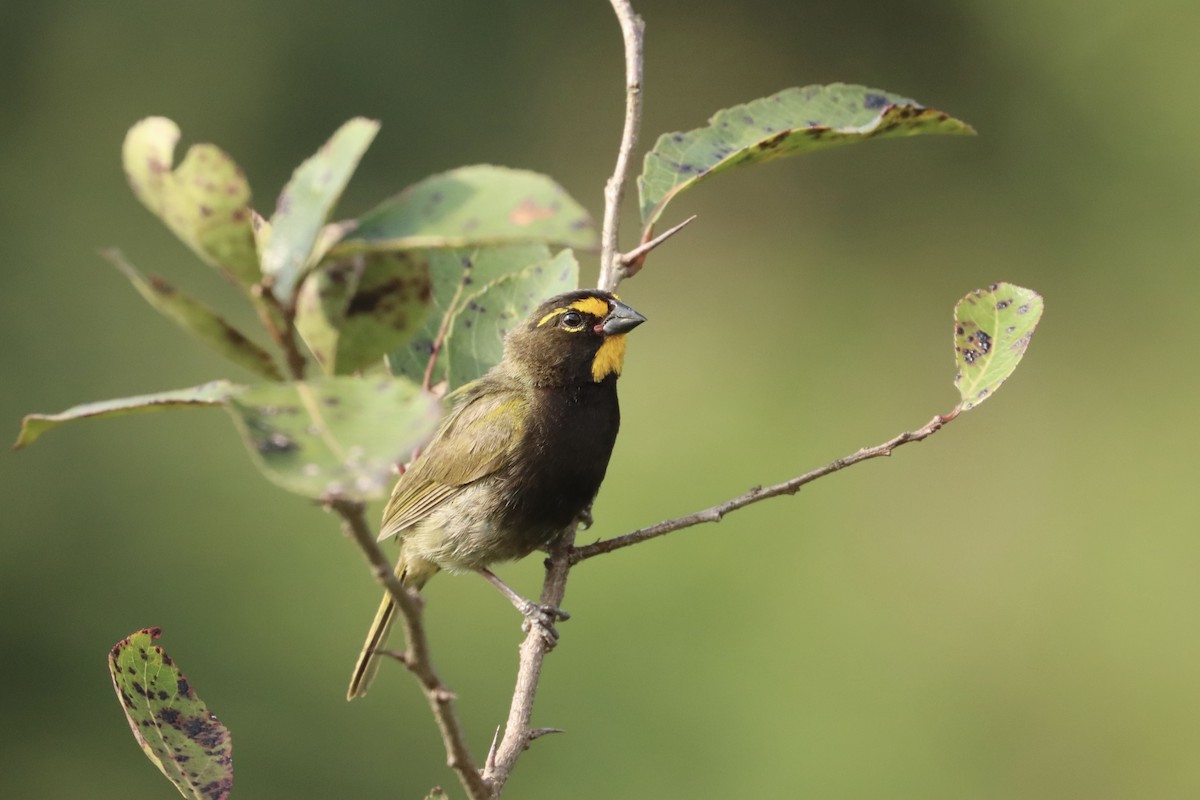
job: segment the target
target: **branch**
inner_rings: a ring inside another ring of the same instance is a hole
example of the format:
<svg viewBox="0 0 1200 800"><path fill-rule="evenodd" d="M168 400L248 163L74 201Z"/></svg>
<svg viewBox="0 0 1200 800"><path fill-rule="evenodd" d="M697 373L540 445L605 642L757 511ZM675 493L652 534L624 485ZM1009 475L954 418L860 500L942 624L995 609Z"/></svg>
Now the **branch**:
<svg viewBox="0 0 1200 800"><path fill-rule="evenodd" d="M400 612L408 649L397 657L420 682L440 730L447 755L447 763L456 773L471 800L488 800L494 795L473 763L462 728L453 707L454 694L442 683L433 668L422 618L422 603L418 594L406 589L394 573L393 566L379 547L366 522L363 503L342 498L327 501L327 507L341 515L343 530L360 548L370 564L376 580L388 591Z"/></svg>
<svg viewBox="0 0 1200 800"><path fill-rule="evenodd" d="M712 507L681 517L663 522L623 535L572 549L570 556L571 566L589 558L643 542L672 532L704 523L718 522L727 514L766 499L782 495L794 495L802 486L820 478L866 460L890 455L895 448L907 443L921 441L935 433L958 415L958 408L949 414L936 416L922 428L900 434L877 446L863 449L785 482L769 487L755 487L743 494Z"/></svg>
<svg viewBox="0 0 1200 800"><path fill-rule="evenodd" d="M631 156L637 142L641 119L641 89L643 66L643 40L644 24L627 0L610 0L621 27L624 42L626 73L626 112L623 132L614 171L605 188L605 211L602 229L600 274L597 287L614 292L622 278L619 245L619 212Z"/></svg>
<svg viewBox="0 0 1200 800"><path fill-rule="evenodd" d="M531 626L520 648L520 660L513 697L503 735L492 747L484 773L484 779L493 790L495 798L499 796L515 765L516 761L533 740L556 729L530 729L530 722L544 658L549 649L546 639L535 626ZM540 604L558 608L564 598L574 545L575 532L573 527L552 545L549 556L546 560L546 576L540 598Z"/></svg>

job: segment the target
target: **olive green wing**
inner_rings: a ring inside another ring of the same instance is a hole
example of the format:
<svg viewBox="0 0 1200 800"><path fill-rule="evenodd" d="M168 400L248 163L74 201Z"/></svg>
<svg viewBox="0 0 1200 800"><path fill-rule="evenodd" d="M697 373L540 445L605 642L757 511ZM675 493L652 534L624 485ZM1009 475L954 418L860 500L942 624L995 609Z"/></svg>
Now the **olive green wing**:
<svg viewBox="0 0 1200 800"><path fill-rule="evenodd" d="M503 468L511 459L525 430L529 409L529 400L516 391L471 386L448 416L430 444L399 479L385 510L379 540L388 538L415 524L468 485Z"/></svg>

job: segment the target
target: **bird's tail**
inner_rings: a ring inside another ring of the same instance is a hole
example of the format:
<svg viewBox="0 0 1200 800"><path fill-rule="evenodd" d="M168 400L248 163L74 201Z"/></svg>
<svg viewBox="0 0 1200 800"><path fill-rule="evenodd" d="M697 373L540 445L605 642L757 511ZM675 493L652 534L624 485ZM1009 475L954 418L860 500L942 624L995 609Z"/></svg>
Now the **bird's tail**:
<svg viewBox="0 0 1200 800"><path fill-rule="evenodd" d="M365 695L378 670L380 658L378 651L383 648L394 619L396 608L390 594L385 592L369 631L362 650L355 665L347 693L347 700L352 700ZM432 575L438 571L436 566L430 565L431 569L411 569L407 559L402 556L395 569L396 575L406 587L419 591Z"/></svg>

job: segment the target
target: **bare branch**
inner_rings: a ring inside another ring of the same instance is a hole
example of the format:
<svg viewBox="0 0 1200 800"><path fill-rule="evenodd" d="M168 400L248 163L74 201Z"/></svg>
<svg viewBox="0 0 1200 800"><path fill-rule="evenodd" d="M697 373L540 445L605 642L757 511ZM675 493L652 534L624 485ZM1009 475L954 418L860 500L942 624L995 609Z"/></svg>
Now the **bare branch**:
<svg viewBox="0 0 1200 800"><path fill-rule="evenodd" d="M614 171L605 188L605 210L601 237L601 263L598 287L613 292L620 282L619 233L619 214L631 157L637 142L642 115L641 92L643 65L643 40L644 24L627 0L610 0L621 27L624 42L626 75L626 111L623 132Z"/></svg>
<svg viewBox="0 0 1200 800"><path fill-rule="evenodd" d="M547 642L535 626L531 626L520 648L520 660L512 702L502 738L489 755L484 777L498 798L517 760L532 740L547 731L530 729L530 722L544 658L549 649ZM557 608L562 602L571 565L570 556L574 549L574 528L555 542L546 561L546 575L539 603Z"/></svg>
<svg viewBox="0 0 1200 800"><path fill-rule="evenodd" d="M928 424L914 431L902 433L879 445L863 449L785 482L769 487L755 487L743 494L712 507L681 517L669 520L623 535L572 549L569 562L573 565L586 559L646 541L672 532L704 523L718 522L728 513L772 497L795 494L805 484L863 461L883 456L889 456L896 447L912 442L921 441L935 433L957 416L957 408L952 414L935 416Z"/></svg>
<svg viewBox="0 0 1200 800"><path fill-rule="evenodd" d="M405 665L421 684L441 733L446 751L448 764L455 772L471 800L488 800L494 795L474 764L465 740L465 735L453 707L454 694L442 683L433 668L422 618L422 603L419 595L406 589L394 573L392 565L379 547L366 522L363 503L342 498L333 498L326 505L341 516L343 530L359 547L370 564L376 580L388 591L399 610L408 650L394 656Z"/></svg>

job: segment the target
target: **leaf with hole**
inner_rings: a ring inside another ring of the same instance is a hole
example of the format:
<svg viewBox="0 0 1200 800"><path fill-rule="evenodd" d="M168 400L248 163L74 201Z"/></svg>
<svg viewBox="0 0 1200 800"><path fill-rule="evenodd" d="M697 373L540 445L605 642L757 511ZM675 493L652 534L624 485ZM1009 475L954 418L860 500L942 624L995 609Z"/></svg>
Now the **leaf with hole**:
<svg viewBox="0 0 1200 800"><path fill-rule="evenodd" d="M228 399L227 406L255 464L272 481L287 490L311 498L373 499L384 496L394 481L394 465L408 462L412 453L434 431L441 412L438 400L407 380L376 376L363 378L331 377L301 382L256 385Z"/></svg>
<svg viewBox="0 0 1200 800"><path fill-rule="evenodd" d="M379 123L365 118L355 118L345 123L315 154L300 165L280 194L269 225L269 238L258 232L263 274L269 279L272 293L284 306L291 306L293 294L308 268L327 219L363 155L379 129Z"/></svg>
<svg viewBox="0 0 1200 800"><path fill-rule="evenodd" d="M252 341L206 305L186 294L158 276L144 276L125 259L119 251L112 249L101 254L129 279L139 294L157 310L199 340L238 365L268 380L281 380L282 376L270 353Z"/></svg>
<svg viewBox="0 0 1200 800"><path fill-rule="evenodd" d="M555 244L580 248L594 248L597 240L594 226L588 212L551 179L534 172L484 165L464 167L428 178L412 186L363 215L356 226L333 250L334 255L361 250L468 247L534 243Z"/></svg>
<svg viewBox="0 0 1200 800"><path fill-rule="evenodd" d="M384 355L401 346L423 329L430 306L431 290L428 253L423 251L361 253L323 262L306 277L297 296L296 328L327 374L349 374L383 362Z"/></svg>
<svg viewBox="0 0 1200 800"><path fill-rule="evenodd" d="M175 122L163 117L149 117L135 124L125 136L122 153L124 170L135 196L204 261L226 273L244 288L252 287L260 276L250 224L250 189L243 172L229 156L212 144L198 144L191 147L180 164L172 170L175 147L181 134Z"/></svg>
<svg viewBox="0 0 1200 800"><path fill-rule="evenodd" d="M225 381L214 381L197 387L89 403L75 406L57 414L31 414L24 417L18 438L14 445L15 450L32 443L48 430L74 420L170 410L180 408L220 406L226 399L245 388Z"/></svg>
<svg viewBox="0 0 1200 800"><path fill-rule="evenodd" d="M638 184L642 219L647 232L654 225L671 199L684 190L713 175L734 168L875 138L936 134L974 134L972 127L938 110L923 107L912 99L866 87L838 83L786 89L777 94L716 112L707 126L690 131L663 134L646 157Z"/></svg>
<svg viewBox="0 0 1200 800"><path fill-rule="evenodd" d="M449 387L451 391L481 376L502 358L504 336L511 328L520 323L548 297L574 289L578 284L578 265L571 250L563 250L551 259L499 277L465 299L461 310L455 317L445 344L448 367Z"/></svg>
<svg viewBox="0 0 1200 800"><path fill-rule="evenodd" d="M1024 355L1043 313L1043 299L1037 292L1008 283L998 283L969 294L956 304L954 337L956 361L958 369L955 381L962 398L959 409L968 411L989 398L1014 371Z"/></svg>
<svg viewBox="0 0 1200 800"><path fill-rule="evenodd" d="M196 694L189 681L162 647L152 643L162 634L160 628L149 628L135 633L115 645L109 654L109 668L114 688L135 738L148 758L174 784L184 797L194 800L224 800L231 791L233 778L231 737L229 731L210 711L208 707Z"/></svg>

